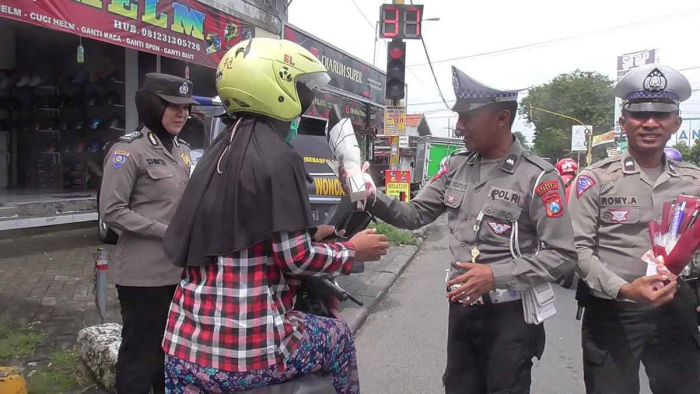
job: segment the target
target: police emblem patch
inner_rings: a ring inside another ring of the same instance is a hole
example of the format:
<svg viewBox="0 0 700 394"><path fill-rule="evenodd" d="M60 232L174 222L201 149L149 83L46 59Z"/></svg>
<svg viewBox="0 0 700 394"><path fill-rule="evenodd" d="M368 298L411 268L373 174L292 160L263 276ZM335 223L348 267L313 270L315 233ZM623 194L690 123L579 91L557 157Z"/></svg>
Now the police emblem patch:
<svg viewBox="0 0 700 394"><path fill-rule="evenodd" d="M596 183L594 179L590 177L585 175L580 175L577 181L576 190L576 194L577 198L581 198L579 197L584 194L587 190L594 186Z"/></svg>
<svg viewBox="0 0 700 394"><path fill-rule="evenodd" d="M623 223L627 221L628 219L628 215L630 211L627 209L611 209L609 210L610 216L610 220L615 223Z"/></svg>
<svg viewBox="0 0 700 394"><path fill-rule="evenodd" d="M185 82L183 82L178 91L179 91L180 95L185 96L189 93L189 87L187 83Z"/></svg>
<svg viewBox="0 0 700 394"><path fill-rule="evenodd" d="M505 233L509 230L510 230L512 226L508 224L506 224L488 221L487 223L494 233L498 235L501 235Z"/></svg>
<svg viewBox="0 0 700 394"><path fill-rule="evenodd" d="M112 162L115 169L118 169L122 167L128 160L129 156L129 152L128 152L124 150L115 150L113 153L112 158Z"/></svg>
<svg viewBox="0 0 700 394"><path fill-rule="evenodd" d="M667 85L667 79L660 70L654 69L651 73L650 72L643 82L643 86L645 90L653 92L663 91Z"/></svg>

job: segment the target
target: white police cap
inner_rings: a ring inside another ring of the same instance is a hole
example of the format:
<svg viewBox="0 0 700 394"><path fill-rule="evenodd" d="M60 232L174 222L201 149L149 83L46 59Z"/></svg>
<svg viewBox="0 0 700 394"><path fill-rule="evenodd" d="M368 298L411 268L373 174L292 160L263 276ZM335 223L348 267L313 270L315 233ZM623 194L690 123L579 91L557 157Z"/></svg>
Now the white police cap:
<svg viewBox="0 0 700 394"><path fill-rule="evenodd" d="M680 102L687 100L691 96L692 90L690 84L686 77L678 71L670 67L657 64L649 64L632 69L617 83L614 89L615 95L624 100L623 109L634 112L673 112L678 111Z"/></svg>
<svg viewBox="0 0 700 394"><path fill-rule="evenodd" d="M495 89L487 86L475 80L453 66L452 67L452 78L454 93L456 97L456 102L451 111L458 112L465 112L473 110L495 102L517 101L518 90L510 90L504 91Z"/></svg>

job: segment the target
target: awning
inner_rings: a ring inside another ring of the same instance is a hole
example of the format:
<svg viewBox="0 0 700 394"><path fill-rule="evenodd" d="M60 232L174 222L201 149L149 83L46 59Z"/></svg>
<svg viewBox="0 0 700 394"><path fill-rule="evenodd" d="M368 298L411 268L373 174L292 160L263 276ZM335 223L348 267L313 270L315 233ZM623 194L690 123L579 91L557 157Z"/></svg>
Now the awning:
<svg viewBox="0 0 700 394"><path fill-rule="evenodd" d="M0 6L0 17L10 19L138 50L210 67L216 67L227 50L242 40L253 36L254 30L252 25L242 23L239 19L208 7L195 0L8 0L4 0Z"/></svg>

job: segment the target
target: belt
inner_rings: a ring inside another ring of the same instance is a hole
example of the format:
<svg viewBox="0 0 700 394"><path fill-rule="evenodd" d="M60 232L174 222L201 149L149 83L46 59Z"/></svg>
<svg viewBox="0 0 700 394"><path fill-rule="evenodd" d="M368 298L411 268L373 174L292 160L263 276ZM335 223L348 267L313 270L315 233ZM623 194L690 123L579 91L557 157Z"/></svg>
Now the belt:
<svg viewBox="0 0 700 394"><path fill-rule="evenodd" d="M473 305L485 305L496 304L515 301L522 299L520 292L515 290L503 289L494 289L485 294L478 298L476 302L473 303Z"/></svg>

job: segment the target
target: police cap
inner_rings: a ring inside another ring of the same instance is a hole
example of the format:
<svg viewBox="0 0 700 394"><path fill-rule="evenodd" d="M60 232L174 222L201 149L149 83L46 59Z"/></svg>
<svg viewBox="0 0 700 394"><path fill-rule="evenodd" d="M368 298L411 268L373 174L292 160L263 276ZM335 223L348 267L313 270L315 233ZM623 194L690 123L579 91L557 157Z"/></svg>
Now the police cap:
<svg viewBox="0 0 700 394"><path fill-rule="evenodd" d="M670 67L657 64L649 64L632 69L617 83L614 89L615 95L623 100L623 109L634 112L674 112L679 110L679 103L690 98L692 91L690 84L686 77L678 71Z"/></svg>
<svg viewBox="0 0 700 394"><path fill-rule="evenodd" d="M456 98L456 102L451 110L458 112L467 112L484 106L489 104L498 102L517 101L518 90L500 90L489 87L481 83L470 77L460 70L453 66L452 69L452 78L454 93Z"/></svg>
<svg viewBox="0 0 700 394"><path fill-rule="evenodd" d="M142 90L149 91L154 93L167 102L173 104L198 104L192 97L193 86L192 82L187 79L167 74L159 73L146 73Z"/></svg>

